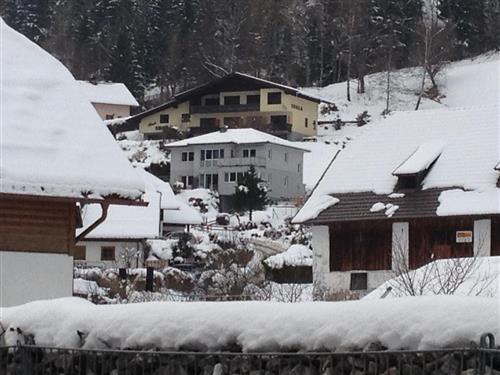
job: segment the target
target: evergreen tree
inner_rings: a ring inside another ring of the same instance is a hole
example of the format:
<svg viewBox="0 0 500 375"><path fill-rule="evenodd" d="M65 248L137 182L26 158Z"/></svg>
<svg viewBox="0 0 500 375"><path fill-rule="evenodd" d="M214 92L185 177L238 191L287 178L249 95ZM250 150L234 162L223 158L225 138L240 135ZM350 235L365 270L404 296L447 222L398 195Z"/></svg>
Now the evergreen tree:
<svg viewBox="0 0 500 375"><path fill-rule="evenodd" d="M475 54L485 50L485 44L492 49L491 40L487 34L487 30L488 20L485 12L490 5L488 0L442 0L439 7L442 17L452 21L455 27L456 42L455 47L459 56L463 57L467 55Z"/></svg>
<svg viewBox="0 0 500 375"><path fill-rule="evenodd" d="M249 210L249 218L252 222L252 214L254 210L259 210L264 208L268 201L267 196L267 191L263 183L264 182L257 174L254 166L252 165L247 172L246 172L238 178L233 197L235 210L240 211Z"/></svg>

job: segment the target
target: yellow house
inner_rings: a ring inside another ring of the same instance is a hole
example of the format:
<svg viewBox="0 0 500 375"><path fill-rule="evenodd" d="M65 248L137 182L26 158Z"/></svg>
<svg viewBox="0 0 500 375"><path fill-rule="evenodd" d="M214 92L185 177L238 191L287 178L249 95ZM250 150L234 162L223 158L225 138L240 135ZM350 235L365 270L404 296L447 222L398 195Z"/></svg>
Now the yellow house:
<svg viewBox="0 0 500 375"><path fill-rule="evenodd" d="M163 138L169 129L173 128L193 135L197 135L215 131L225 126L232 128L252 128L274 134L289 139L294 140L316 135L316 131L318 116L318 106L322 100L295 88L275 83L248 75L240 73L232 73L178 94L163 104L132 117L133 121L138 125L140 132L148 138Z"/></svg>

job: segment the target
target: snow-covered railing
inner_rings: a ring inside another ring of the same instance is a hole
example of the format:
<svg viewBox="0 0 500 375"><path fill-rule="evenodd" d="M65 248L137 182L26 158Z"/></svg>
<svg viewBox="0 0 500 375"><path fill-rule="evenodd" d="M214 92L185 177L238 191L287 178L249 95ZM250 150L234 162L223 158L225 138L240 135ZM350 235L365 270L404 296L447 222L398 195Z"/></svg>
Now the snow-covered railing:
<svg viewBox="0 0 500 375"><path fill-rule="evenodd" d="M387 351L373 346L361 352L309 353L286 353L176 352L117 350L89 350L40 347L39 346L21 346L0 348L0 374L115 374L145 375L162 374L166 375L195 374L221 375L226 374L403 374L491 374L500 371L500 350L482 347L474 348L415 351Z"/></svg>

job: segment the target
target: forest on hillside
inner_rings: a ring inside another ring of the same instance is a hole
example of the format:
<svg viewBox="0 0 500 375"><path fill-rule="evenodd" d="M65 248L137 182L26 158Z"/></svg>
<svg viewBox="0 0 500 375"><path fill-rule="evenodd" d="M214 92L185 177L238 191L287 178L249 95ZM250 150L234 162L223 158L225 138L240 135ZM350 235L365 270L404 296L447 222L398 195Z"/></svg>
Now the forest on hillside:
<svg viewBox="0 0 500 375"><path fill-rule="evenodd" d="M8 24L24 34L60 59L78 79L124 82L144 105L144 91L155 87L159 93L158 101L196 84L232 71L239 71L287 84L302 86L322 86L351 78L356 80L358 92L364 90L364 75L377 71L419 65L428 68L432 79L432 70L442 62L472 56L499 47L500 7L497 0L6 0L0 1L0 14Z"/></svg>

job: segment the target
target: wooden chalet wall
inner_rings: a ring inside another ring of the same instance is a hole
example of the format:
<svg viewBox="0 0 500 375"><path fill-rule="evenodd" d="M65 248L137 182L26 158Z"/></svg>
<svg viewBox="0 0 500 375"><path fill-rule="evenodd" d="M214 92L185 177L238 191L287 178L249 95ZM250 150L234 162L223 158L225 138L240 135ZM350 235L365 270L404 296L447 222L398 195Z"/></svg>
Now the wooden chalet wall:
<svg viewBox="0 0 500 375"><path fill-rule="evenodd" d="M75 244L76 207L75 202L59 201L41 197L13 198L0 197L0 251L22 251L72 254Z"/></svg>
<svg viewBox="0 0 500 375"><path fill-rule="evenodd" d="M391 270L392 242L392 223L387 220L382 221L340 222L330 225L330 271L371 270Z"/></svg>
<svg viewBox="0 0 500 375"><path fill-rule="evenodd" d="M456 243L456 231L473 231L474 227L474 219L469 217L451 218L431 218L411 220L409 223L409 265L412 270L428 263L433 259L464 257L473 256L473 243Z"/></svg>

